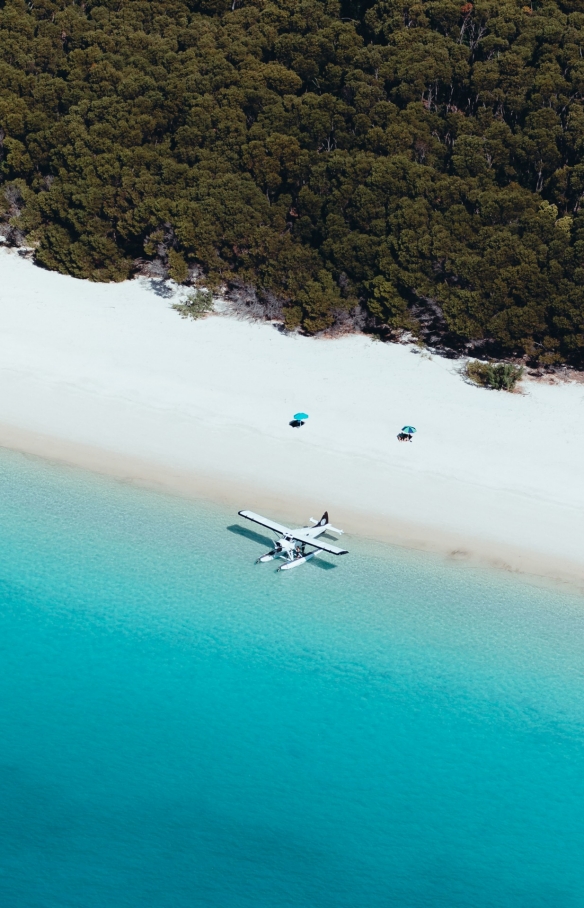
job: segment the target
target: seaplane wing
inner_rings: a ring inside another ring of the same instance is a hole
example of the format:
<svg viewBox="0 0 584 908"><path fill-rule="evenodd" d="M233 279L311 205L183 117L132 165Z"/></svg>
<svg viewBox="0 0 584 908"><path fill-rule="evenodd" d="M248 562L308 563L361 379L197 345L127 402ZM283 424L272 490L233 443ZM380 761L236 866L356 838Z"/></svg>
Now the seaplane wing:
<svg viewBox="0 0 584 908"><path fill-rule="evenodd" d="M238 512L240 516L241 516L276 532L283 535L291 532L289 528L269 519L248 510L243 510Z"/></svg>
<svg viewBox="0 0 584 908"><path fill-rule="evenodd" d="M348 554L348 550L343 549L322 541L307 534L303 534L301 530L296 531L288 531L290 536L297 541L305 543L316 548L334 555L341 555Z"/></svg>

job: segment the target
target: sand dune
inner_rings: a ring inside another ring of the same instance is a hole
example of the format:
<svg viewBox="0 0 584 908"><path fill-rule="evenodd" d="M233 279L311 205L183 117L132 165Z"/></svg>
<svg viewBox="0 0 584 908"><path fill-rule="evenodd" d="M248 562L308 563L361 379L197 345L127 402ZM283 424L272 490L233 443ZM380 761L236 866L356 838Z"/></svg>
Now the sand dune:
<svg viewBox="0 0 584 908"><path fill-rule="evenodd" d="M404 544L478 556L522 570L584 580L584 482L581 475L584 450L584 384L546 385L526 380L521 395L485 391L463 382L458 364L421 353L415 348L383 344L358 335L330 340L285 336L272 324L254 324L221 314L196 322L182 320L148 280L138 280L118 285L91 284L41 270L16 252L0 248L0 444L182 492L221 499L234 507L268 508L274 518L304 521L326 507L337 525ZM398 444L395 436L405 423L418 427L413 444ZM287 424L298 409L311 414L303 429L293 430Z"/></svg>

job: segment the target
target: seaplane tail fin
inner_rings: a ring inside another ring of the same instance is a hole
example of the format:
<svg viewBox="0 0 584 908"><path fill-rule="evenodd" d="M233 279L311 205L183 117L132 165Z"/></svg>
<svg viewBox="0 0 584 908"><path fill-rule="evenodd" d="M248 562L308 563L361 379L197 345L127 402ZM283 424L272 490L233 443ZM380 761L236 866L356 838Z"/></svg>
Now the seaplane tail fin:
<svg viewBox="0 0 584 908"><path fill-rule="evenodd" d="M317 525L320 526L325 526L329 521L328 511L325 511L323 515Z"/></svg>

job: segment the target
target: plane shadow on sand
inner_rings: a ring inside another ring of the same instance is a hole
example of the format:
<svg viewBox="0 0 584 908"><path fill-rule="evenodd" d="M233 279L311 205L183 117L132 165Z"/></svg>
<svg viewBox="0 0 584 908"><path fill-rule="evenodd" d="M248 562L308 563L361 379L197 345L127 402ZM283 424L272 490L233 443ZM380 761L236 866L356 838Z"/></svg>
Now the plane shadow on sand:
<svg viewBox="0 0 584 908"><path fill-rule="evenodd" d="M225 527L228 531L236 535L241 536L269 548L273 547L273 539L238 525L232 525ZM308 563L318 568L325 570L332 570L338 566L331 563L315 557Z"/></svg>

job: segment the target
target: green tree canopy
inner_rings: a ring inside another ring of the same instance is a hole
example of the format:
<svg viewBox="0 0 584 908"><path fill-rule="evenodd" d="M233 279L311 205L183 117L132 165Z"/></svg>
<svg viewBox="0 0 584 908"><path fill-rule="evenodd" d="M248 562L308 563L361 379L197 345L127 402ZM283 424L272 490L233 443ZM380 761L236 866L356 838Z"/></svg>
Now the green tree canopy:
<svg viewBox="0 0 584 908"><path fill-rule="evenodd" d="M393 0L87 0L0 0L0 214L15 239L30 238L39 265L93 280L122 280L148 259L159 258L177 281L185 281L192 266L205 271L209 281L250 285L266 297L281 299L287 324L316 333L359 304L379 328L417 332L439 347L525 357L546 364L567 361L584 366L584 0L476 0L423 0L411 3Z"/></svg>

